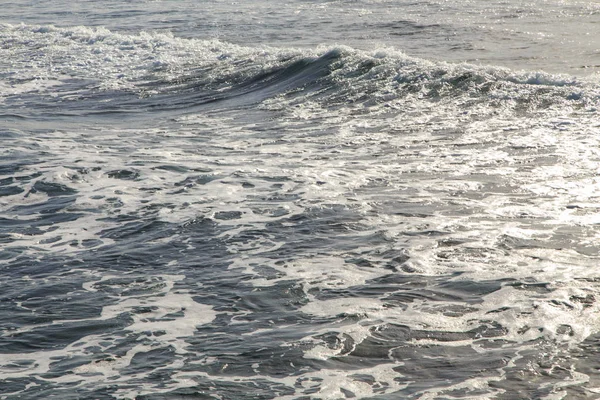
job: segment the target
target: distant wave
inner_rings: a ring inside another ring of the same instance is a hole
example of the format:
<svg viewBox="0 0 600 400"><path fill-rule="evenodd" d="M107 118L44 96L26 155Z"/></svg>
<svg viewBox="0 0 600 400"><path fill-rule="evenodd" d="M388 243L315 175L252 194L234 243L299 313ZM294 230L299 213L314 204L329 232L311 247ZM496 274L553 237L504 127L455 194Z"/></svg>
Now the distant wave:
<svg viewBox="0 0 600 400"><path fill-rule="evenodd" d="M17 97L25 105L39 105L38 96L51 96L58 101L43 104L48 113L65 109L78 115L168 110L186 110L200 106L211 107L241 107L279 96L289 98L306 97L326 108L358 103L372 108L400 98L409 98L413 101L430 101L469 106L483 103L495 108L520 112L566 106L578 108L595 107L598 102L599 85L581 78L527 71L513 71L509 69L428 61L407 56L400 51L392 49L378 49L368 53L347 47L307 50L239 46L216 40L180 39L169 34L141 32L135 35L116 33L103 28L8 25L0 25L0 47L9 48L12 62L6 80L11 87L0 100Z"/></svg>

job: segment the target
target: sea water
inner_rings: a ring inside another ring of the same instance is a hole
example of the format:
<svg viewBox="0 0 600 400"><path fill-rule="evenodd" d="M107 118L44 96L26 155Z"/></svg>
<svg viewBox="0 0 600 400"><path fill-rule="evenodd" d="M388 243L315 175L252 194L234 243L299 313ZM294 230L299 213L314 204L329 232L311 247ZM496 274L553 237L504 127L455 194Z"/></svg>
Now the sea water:
<svg viewBox="0 0 600 400"><path fill-rule="evenodd" d="M0 399L555 399L600 398L600 118L600 4L589 1L390 0L189 1L23 1L3 2L0 17Z"/></svg>

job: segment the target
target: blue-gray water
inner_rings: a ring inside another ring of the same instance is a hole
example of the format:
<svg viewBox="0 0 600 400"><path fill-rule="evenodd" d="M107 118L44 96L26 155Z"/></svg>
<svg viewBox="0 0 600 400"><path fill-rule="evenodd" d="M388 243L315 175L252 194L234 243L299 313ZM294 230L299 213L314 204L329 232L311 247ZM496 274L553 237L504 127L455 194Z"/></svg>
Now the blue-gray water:
<svg viewBox="0 0 600 400"><path fill-rule="evenodd" d="M600 119L600 5L587 1L357 1L131 1L4 1L0 21L0 399L600 399L600 269Z"/></svg>

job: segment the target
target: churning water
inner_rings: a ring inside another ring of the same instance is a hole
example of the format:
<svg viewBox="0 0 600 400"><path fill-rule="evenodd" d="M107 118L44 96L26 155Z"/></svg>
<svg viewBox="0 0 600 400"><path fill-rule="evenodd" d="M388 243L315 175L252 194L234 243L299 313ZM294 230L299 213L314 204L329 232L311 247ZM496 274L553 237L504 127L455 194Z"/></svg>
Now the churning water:
<svg viewBox="0 0 600 400"><path fill-rule="evenodd" d="M0 31L0 399L555 399L600 398L600 83L600 4L587 1L515 1L293 0L283 3L260 1L29 1L3 2Z"/></svg>

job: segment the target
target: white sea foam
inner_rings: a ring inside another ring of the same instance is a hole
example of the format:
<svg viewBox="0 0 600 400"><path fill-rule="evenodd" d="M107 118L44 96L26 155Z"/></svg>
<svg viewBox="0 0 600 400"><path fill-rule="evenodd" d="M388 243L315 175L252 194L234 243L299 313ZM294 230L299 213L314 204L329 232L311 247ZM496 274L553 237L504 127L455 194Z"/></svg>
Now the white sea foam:
<svg viewBox="0 0 600 400"><path fill-rule="evenodd" d="M0 261L7 269L20 256L34 259L41 254L76 257L120 242L117 233L129 220L165 223L173 234L144 244L193 244L180 232L195 221L206 219L216 228L213 239L223 246L223 273L240 273L244 285L267 291L291 280L299 288L299 305L288 314L322 322L310 324L305 336L285 345L305 347L302 360L325 364L346 357L348 348L326 344L318 337L333 332L353 350L383 326L401 325L430 335L407 340L407 346L468 347L481 354L492 352L483 342L488 339L471 333L482 327L499 326L491 337L503 341L510 356L506 365L478 378L463 376L445 387L419 392L423 399L443 395L450 390L478 390L492 396L503 392L490 383L503 379L537 342L549 343L549 355L574 348L599 331L596 263L600 127L597 122L598 86L578 77L426 61L389 48L361 51L338 45L313 50L239 46L218 40L182 39L167 33L124 34L104 28L2 25L0 55L9 72L0 95L3 107L13 100L20 107L34 107L35 102L48 95L48 107L115 91L109 101L119 102L126 92L139 100L140 110L159 108L148 123L73 118L56 129L39 127L35 121L10 123L26 130L27 126L37 134L20 134L13 145L21 160L31 159L40 163L20 166L11 179L23 191L0 197L0 217L33 222L45 215L43 209L20 214L18 207L31 207L50 203L54 196L35 190L35 184L62 185L72 191L73 201L59 211L81 215L76 218L43 226L43 233L10 232L11 245L25 248ZM175 358L158 369L176 371L186 367L189 339L199 327L216 319L216 311L209 305L196 302L190 290L176 288L183 275L161 275L162 289L141 295L109 296L99 316L77 321L94 323L128 316L120 337L136 339L120 357L110 355L111 333L86 336L59 350L3 355L3 378L40 377L56 359L85 356L91 361L76 366L71 374L46 379L57 383L120 385L116 396L128 398L194 386L199 382L275 382L297 390L292 398L306 393L325 399L394 393L412 383L393 368L400 366L391 354L377 367L358 368L351 371L325 367L282 378L260 374L261 362L252 363L255 376L211 375L202 371L174 372L170 382L131 388L132 382L148 377L142 372L122 375L136 355L165 347L173 347ZM160 107L149 102L160 96L176 96L189 77L199 92L209 87L225 98L221 109L201 108L202 97L192 97L189 106L160 118ZM443 280L457 289L446 298L436 284L426 284L427 295L414 289L414 298L405 303L392 298L409 290L393 281L393 276ZM129 274L95 276L83 289L92 293ZM590 378L570 369L571 380L548 384L557 394ZM276 76L298 60L297 69L325 65L308 77ZM252 312L243 309L228 310L232 325L252 325ZM53 321L3 332L4 338L76 320ZM243 337L252 340L293 325L260 326ZM497 291L470 294L462 285L498 283ZM363 295L365 288L389 277L388 292ZM107 353L107 358L91 360L91 347ZM457 333L457 340L443 340L443 334ZM140 272L143 287L151 279ZM180 270L177 259L167 265Z"/></svg>
<svg viewBox="0 0 600 400"><path fill-rule="evenodd" d="M87 335L59 350L51 350L22 354L3 354L0 375L3 379L36 376L45 381L63 384L69 383L81 387L91 384L118 382L125 383L142 375L123 375L122 370L128 367L135 356L158 348L172 347L178 356L186 355L187 349L186 339L193 336L198 326L209 323L215 318L216 314L210 306L195 302L188 293L174 289L174 284L185 277L164 275L153 278L165 284L159 291L149 294L121 298L111 305L104 306L101 313L97 318L55 321L51 324L66 326L71 323L90 323L114 319L125 313L132 318L133 322L123 328L132 337L137 338L138 344L134 345L123 355L111 356L107 353L103 359L98 359L76 366L69 375L40 378L51 370L51 365L59 359L86 357L92 358L95 348L110 352L109 348L118 342L112 333ZM104 285L114 279L123 279L123 276L104 275L102 278L84 283L84 289L95 292L99 284ZM43 327L39 325L18 330L2 335L5 339L18 334ZM182 364L176 359L172 365L164 365L164 368L179 368ZM140 308L149 308L150 312L140 314L135 311ZM140 288L151 282L144 278L139 284Z"/></svg>

